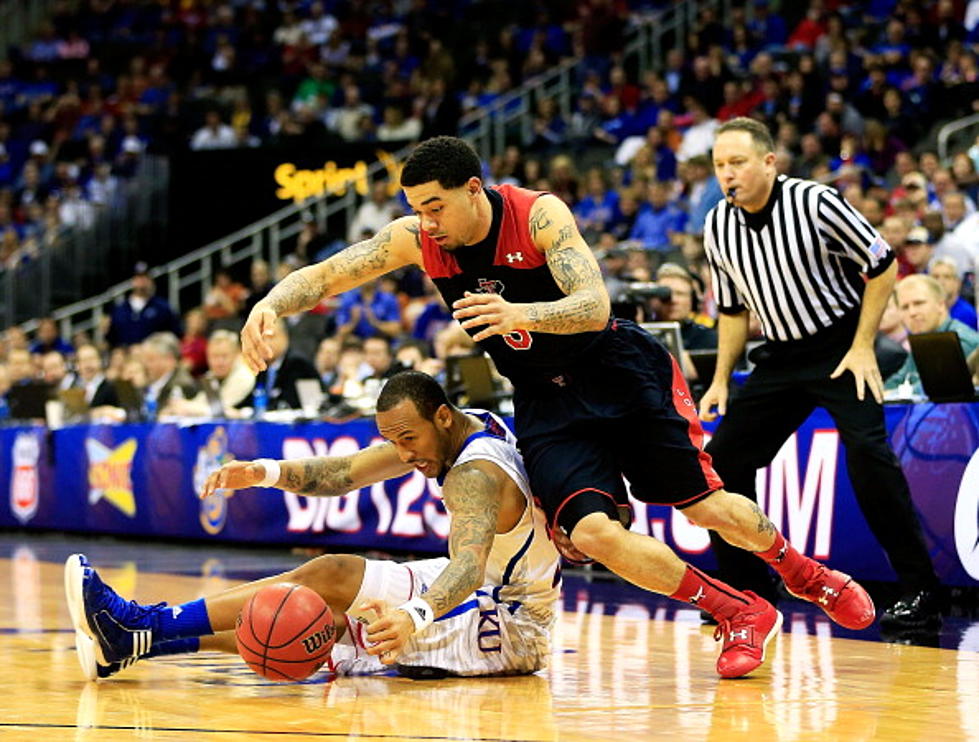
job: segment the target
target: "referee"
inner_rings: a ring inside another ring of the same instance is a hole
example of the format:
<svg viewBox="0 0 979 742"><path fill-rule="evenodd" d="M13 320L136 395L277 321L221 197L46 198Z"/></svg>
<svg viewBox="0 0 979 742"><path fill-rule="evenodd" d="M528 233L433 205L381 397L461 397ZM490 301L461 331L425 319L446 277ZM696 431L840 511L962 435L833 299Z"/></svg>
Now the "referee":
<svg viewBox="0 0 979 742"><path fill-rule="evenodd" d="M894 285L897 266L894 253L873 227L832 188L809 181L776 175L773 138L763 124L748 118L735 118L718 127L713 152L714 168L726 197L709 212L705 224L705 246L720 315L716 376L700 402L700 417L708 421L724 415L707 449L728 489L753 498L756 470L769 464L786 439L819 405L827 409L838 428L846 450L848 473L864 516L901 582L902 598L882 615L882 624L897 629L940 625L936 577L910 497L909 487L886 437L882 404L883 386L873 349L879 319ZM772 601L776 594L765 563L711 534L722 580L742 589L751 589ZM751 353L757 368L729 402L729 376L747 340L749 309L758 317L768 342Z"/></svg>

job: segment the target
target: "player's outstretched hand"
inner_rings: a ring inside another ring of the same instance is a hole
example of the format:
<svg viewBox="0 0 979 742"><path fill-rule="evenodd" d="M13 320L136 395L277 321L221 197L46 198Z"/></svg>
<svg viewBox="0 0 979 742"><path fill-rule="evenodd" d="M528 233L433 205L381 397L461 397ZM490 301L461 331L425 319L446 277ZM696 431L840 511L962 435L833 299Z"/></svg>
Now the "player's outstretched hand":
<svg viewBox="0 0 979 742"><path fill-rule="evenodd" d="M379 656L382 664L393 664L401 654L409 638L414 632L414 623L404 610L397 609L389 611L386 604L382 601L374 599L370 599L361 604L360 611L373 610L378 618L366 627L368 648L368 653Z"/></svg>
<svg viewBox="0 0 979 742"><path fill-rule="evenodd" d="M466 292L463 298L453 303L453 318L459 321L463 329L482 327L485 328L472 337L477 342L494 335L505 335L520 330L526 329L528 322L521 305L509 303L498 294L492 293L476 293Z"/></svg>
<svg viewBox="0 0 979 742"><path fill-rule="evenodd" d="M272 358L273 352L268 340L274 333L275 323L278 317L276 312L267 305L260 301L253 308L241 331L241 344L242 356L247 366L253 373L257 374L267 368L267 361Z"/></svg>
<svg viewBox="0 0 979 742"><path fill-rule="evenodd" d="M713 421L720 415L725 415L726 411L728 396L728 385L713 383L706 391L701 399L699 409L699 415L702 420L709 422Z"/></svg>
<svg viewBox="0 0 979 742"><path fill-rule="evenodd" d="M263 480L265 475L264 466L252 462L238 461L231 461L209 475L199 497L203 499L209 496L219 489L239 489L253 487Z"/></svg>

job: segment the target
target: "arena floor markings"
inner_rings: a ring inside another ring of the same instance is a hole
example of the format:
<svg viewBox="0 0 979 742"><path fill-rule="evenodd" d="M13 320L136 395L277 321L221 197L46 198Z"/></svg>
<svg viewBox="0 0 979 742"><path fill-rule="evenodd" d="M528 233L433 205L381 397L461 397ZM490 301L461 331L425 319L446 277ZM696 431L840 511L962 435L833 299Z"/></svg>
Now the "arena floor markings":
<svg viewBox="0 0 979 742"><path fill-rule="evenodd" d="M298 685L269 683L252 672L237 656L209 653L144 661L113 679L92 684L81 679L69 619L62 595L62 562L69 553L84 550L121 594L143 601L184 601L248 579L289 568L305 558L285 551L167 545L9 533L0 535L0 659L6 671L0 677L0 740L157 740L518 740L522 742L606 740L822 740L979 740L979 622L947 618L944 630L922 646L881 642L878 632L840 632L807 604L784 602L785 626L765 667L754 678L722 682L713 671L717 650L712 627L701 625L698 613L615 581L568 576L550 669L535 676L502 679L421 681L385 676L330 679L322 673Z"/></svg>

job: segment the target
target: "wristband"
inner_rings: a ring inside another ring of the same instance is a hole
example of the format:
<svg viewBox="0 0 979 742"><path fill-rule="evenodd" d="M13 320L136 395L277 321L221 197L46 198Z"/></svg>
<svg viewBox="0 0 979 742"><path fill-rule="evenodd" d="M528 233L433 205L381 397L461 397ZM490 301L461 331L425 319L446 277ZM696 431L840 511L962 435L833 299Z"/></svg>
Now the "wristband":
<svg viewBox="0 0 979 742"><path fill-rule="evenodd" d="M434 610L429 603L420 597L414 597L397 608L407 613L413 622L416 633L422 631L434 622Z"/></svg>
<svg viewBox="0 0 979 742"><path fill-rule="evenodd" d="M258 459L253 463L262 465L265 473L263 479L258 482L256 486L267 487L274 487L280 478L281 472L280 464L277 460L269 459Z"/></svg>

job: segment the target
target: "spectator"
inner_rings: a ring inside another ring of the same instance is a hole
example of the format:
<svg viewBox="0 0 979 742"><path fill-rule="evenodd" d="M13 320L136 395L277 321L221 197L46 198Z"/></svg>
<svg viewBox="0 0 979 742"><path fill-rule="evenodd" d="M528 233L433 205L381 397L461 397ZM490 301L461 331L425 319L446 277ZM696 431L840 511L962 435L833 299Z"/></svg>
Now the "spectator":
<svg viewBox="0 0 979 742"><path fill-rule="evenodd" d="M670 202L668 186L657 180L648 186L648 204L640 211L629 237L629 239L638 241L645 249L666 252L673 249L674 242L685 229L686 215L677 206Z"/></svg>
<svg viewBox="0 0 979 742"><path fill-rule="evenodd" d="M344 102L339 109L329 112L326 123L328 128L337 132L345 141L361 141L367 139L370 133L374 108L362 100L360 89L356 84L350 83L343 88Z"/></svg>
<svg viewBox="0 0 979 742"><path fill-rule="evenodd" d="M60 391L70 388L75 385L76 377L74 373L69 371L65 356L57 351L49 351L42 356L41 363L41 379L55 390Z"/></svg>
<svg viewBox="0 0 979 742"><path fill-rule="evenodd" d="M294 409L301 408L296 382L301 379L314 379L319 380L319 376L313 364L305 358L289 353L289 338L284 322L280 320L275 323L271 337L266 340L274 352L266 370L259 373L255 380L255 388L264 387L267 397L269 410Z"/></svg>
<svg viewBox="0 0 979 742"><path fill-rule="evenodd" d="M912 275L899 281L895 290L904 323L910 334L953 331L958 335L965 357L968 358L979 346L979 333L949 316L945 298L945 291L936 279L926 275ZM904 364L885 384L886 389L895 389L903 383L911 384L915 395L923 395L923 390L913 356L909 355Z"/></svg>
<svg viewBox="0 0 979 742"><path fill-rule="evenodd" d="M618 209L619 196L617 192L608 186L603 169L599 168L591 168L585 178L585 194L574 207L573 212L580 230L587 240L594 241L598 234L607 231L614 220Z"/></svg>
<svg viewBox="0 0 979 742"><path fill-rule="evenodd" d="M233 128L222 121L220 112L215 109L209 109L205 115L205 124L194 133L189 146L194 151L220 149L229 149L237 146L237 141Z"/></svg>
<svg viewBox="0 0 979 742"><path fill-rule="evenodd" d="M329 337L323 339L320 343L314 360L314 364L325 389L331 389L337 382L339 375L339 366L341 346L337 338Z"/></svg>
<svg viewBox="0 0 979 742"><path fill-rule="evenodd" d="M251 290L245 301L239 316L243 319L247 317L256 303L266 296L274 285L270 275L268 263L260 259L254 259L251 264L250 271L250 276Z"/></svg>
<svg viewBox="0 0 979 742"><path fill-rule="evenodd" d="M204 299L203 308L205 317L211 322L237 318L243 306L248 293L243 285L234 281L227 270L221 269L215 273L214 283Z"/></svg>
<svg viewBox="0 0 979 742"><path fill-rule="evenodd" d="M112 309L106 339L111 347L133 345L141 342L154 333L168 332L178 336L182 334L178 317L167 301L155 295L155 283L148 273L147 264L140 262L135 266L131 293Z"/></svg>
<svg viewBox="0 0 979 742"><path fill-rule="evenodd" d="M97 408L108 407L119 408L120 404L115 386L105 376L99 351L92 345L83 345L78 347L76 364L77 370L76 386L84 389L85 401L94 412Z"/></svg>
<svg viewBox="0 0 979 742"><path fill-rule="evenodd" d="M922 226L914 226L908 233L902 250L898 253L899 277L925 272L932 256L933 249L927 229Z"/></svg>
<svg viewBox="0 0 979 742"><path fill-rule="evenodd" d="M363 339L381 334L390 338L399 335L401 323L401 313L397 299L394 295L379 289L379 281L375 281L343 294L337 316L337 333L342 342L347 336L352 334Z"/></svg>
<svg viewBox="0 0 979 742"><path fill-rule="evenodd" d="M974 272L975 264L973 253L959 238L947 230L942 212L934 211L927 211L922 220L922 225L928 230L933 247L932 262L940 258L951 259L958 267L959 275ZM950 202L957 194L953 193L946 196L945 203Z"/></svg>
<svg viewBox="0 0 979 742"><path fill-rule="evenodd" d="M690 159L686 164L687 191L686 195L689 206L689 217L687 223L686 232L693 234L702 234L707 213L719 201L724 197L717 179L713 172L709 158L705 155L699 155Z"/></svg>
<svg viewBox="0 0 979 742"><path fill-rule="evenodd" d="M348 228L347 235L348 242L353 243L361 241L366 235L371 236L377 233L402 212L401 206L391 197L390 185L389 181L377 179L372 182L369 199L364 201L358 208Z"/></svg>
<svg viewBox="0 0 979 742"><path fill-rule="evenodd" d="M207 370L206 349L207 343L206 339L207 323L203 312L199 309L191 309L184 316L185 331L180 344L181 365L195 378L200 376Z"/></svg>
<svg viewBox="0 0 979 742"><path fill-rule="evenodd" d="M255 376L249 371L240 357L240 348L237 335L227 330L215 330L208 339L206 348L207 370L200 381L201 390L194 398L186 400L172 399L167 409L174 414L195 417L239 417L237 406L249 399L255 384Z"/></svg>
<svg viewBox="0 0 979 742"><path fill-rule="evenodd" d="M945 291L945 303L951 318L958 321L974 330L978 329L977 324L977 315L975 307L960 296L962 281L956 262L949 258L937 258L932 261L928 269L928 275L935 279Z"/></svg>
<svg viewBox="0 0 979 742"><path fill-rule="evenodd" d="M142 342L140 350L140 359L146 371L145 401L154 402L159 415L176 414L167 406L172 400L182 400L193 399L200 390L196 382L180 364L181 358L180 342L176 335L170 332L158 332L150 335Z"/></svg>
<svg viewBox="0 0 979 742"><path fill-rule="evenodd" d="M376 137L379 142L394 142L417 141L421 135L422 125L420 119L415 116L406 117L404 109L398 104L388 104L383 110L383 122L377 127Z"/></svg>
<svg viewBox="0 0 979 742"><path fill-rule="evenodd" d="M680 147L676 155L678 162L684 162L697 155L708 155L712 148L715 132L720 122L710 116L705 106L697 98L689 97L684 101L690 116L690 124L684 133Z"/></svg>
<svg viewBox="0 0 979 742"><path fill-rule="evenodd" d="M39 320L34 342L30 346L30 353L37 355L43 355L49 352L56 351L66 356L74 356L75 350L70 344L60 337L58 326L54 319L50 317L46 317Z"/></svg>
<svg viewBox="0 0 979 742"><path fill-rule="evenodd" d="M321 261L331 253L329 236L322 231L312 212L303 212L302 217L302 228L297 238L296 249L293 255L303 265Z"/></svg>
<svg viewBox="0 0 979 742"><path fill-rule="evenodd" d="M36 366L31 355L26 349L18 348L13 348L8 350L7 359L7 365L9 380L12 386L27 384L35 381L38 377Z"/></svg>
<svg viewBox="0 0 979 742"><path fill-rule="evenodd" d="M680 323L682 341L685 350L713 349L717 347L717 334L713 327L713 320L697 311L698 304L696 283L690 273L679 265L672 263L663 263L656 273L656 283L671 290L670 300L660 303L657 319ZM694 369L687 358L686 368L689 372ZM710 383L711 379L704 379L704 383ZM695 372L690 378L696 378Z"/></svg>
<svg viewBox="0 0 979 742"><path fill-rule="evenodd" d="M394 359L391 346L391 342L388 338L380 336L365 338L363 345L364 361L370 368L370 373L359 380L364 383L370 380L379 381L388 377L399 369L394 367Z"/></svg>

